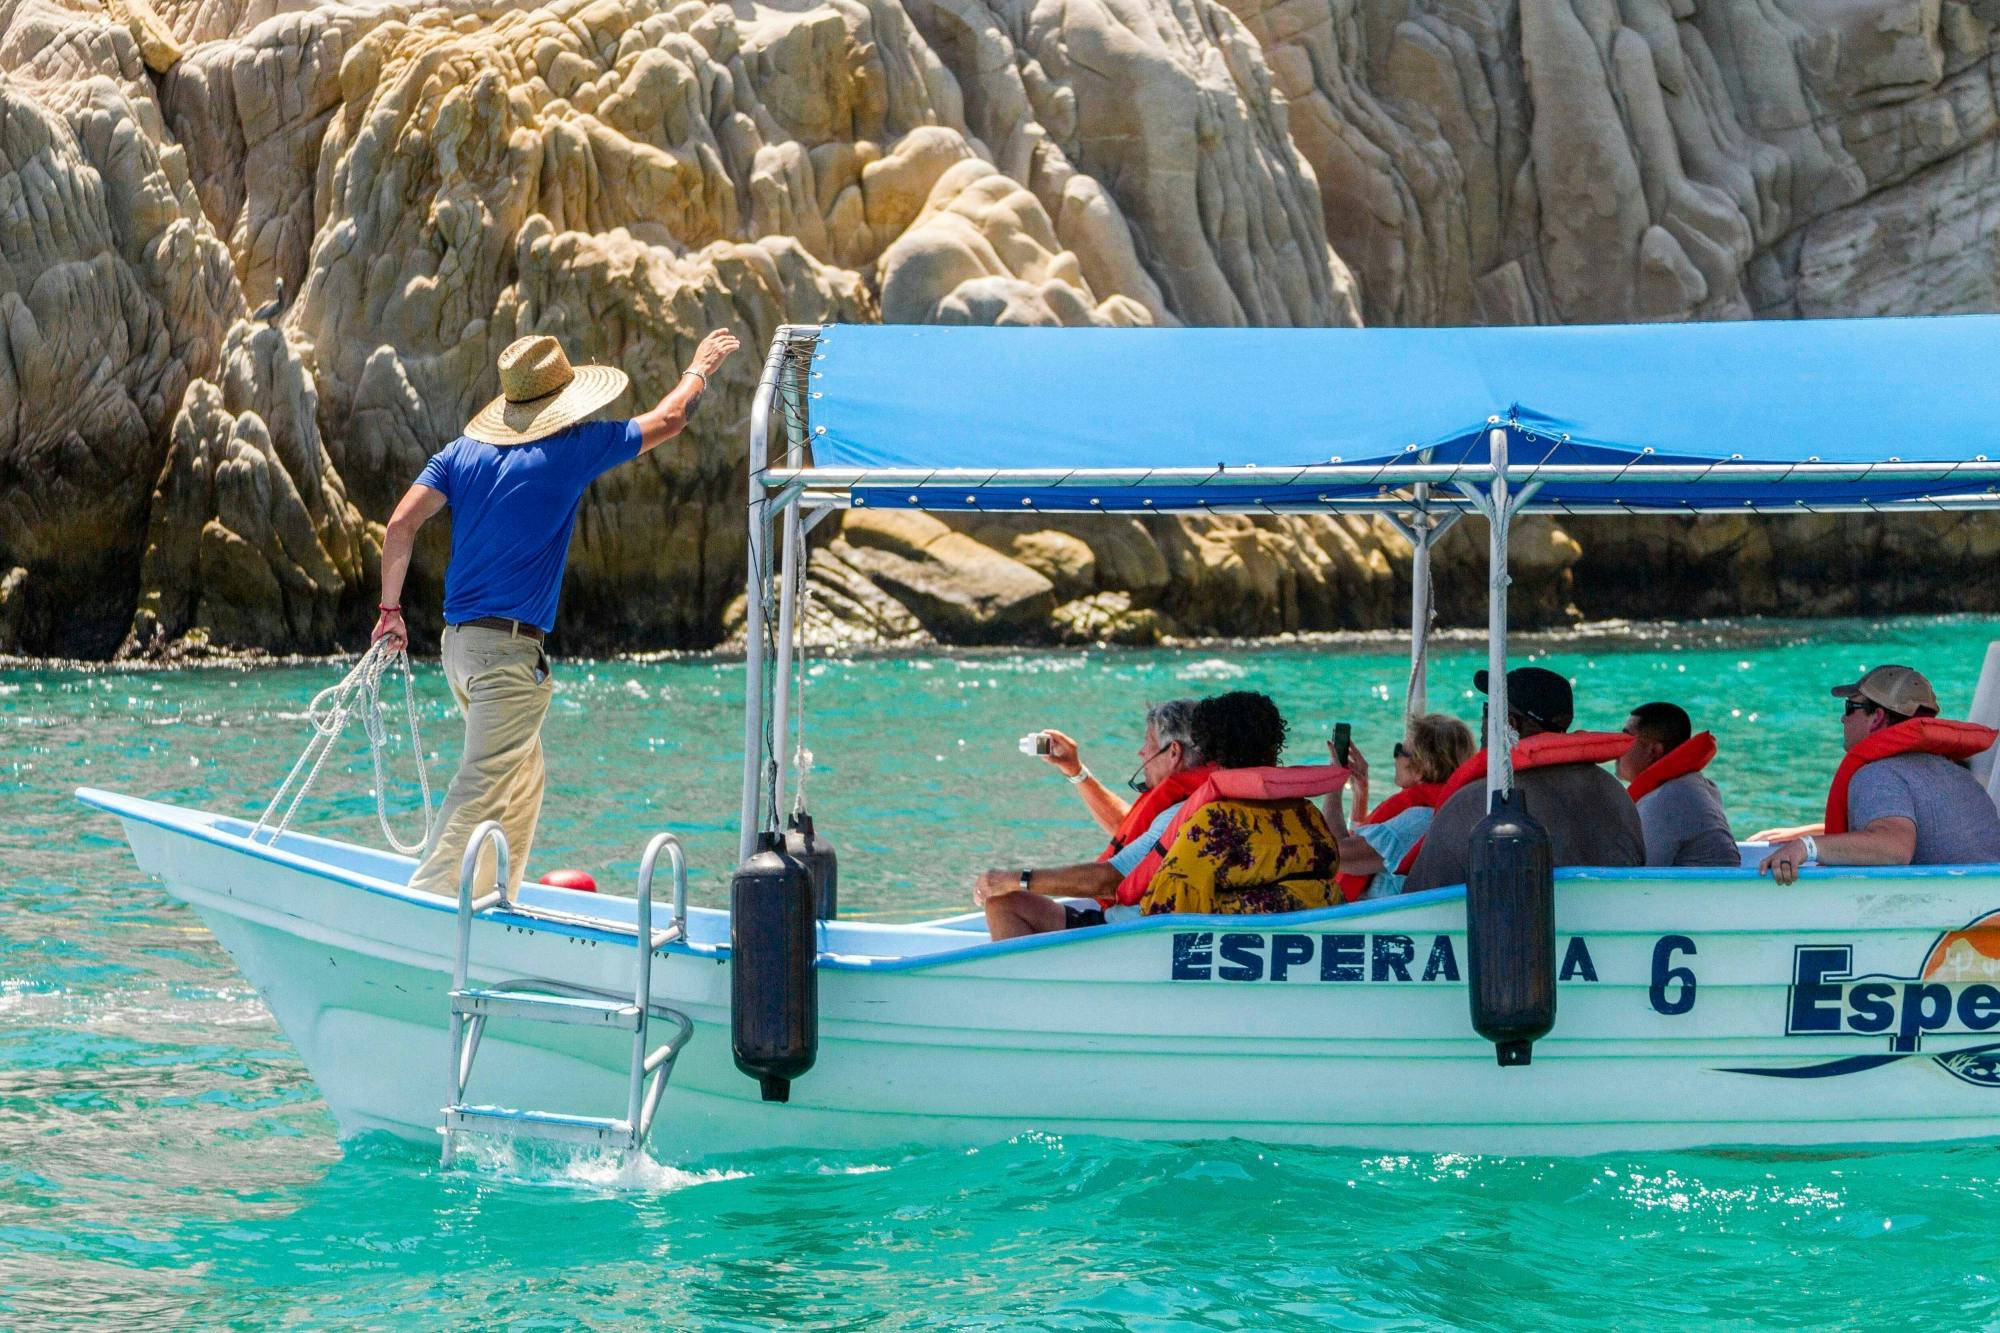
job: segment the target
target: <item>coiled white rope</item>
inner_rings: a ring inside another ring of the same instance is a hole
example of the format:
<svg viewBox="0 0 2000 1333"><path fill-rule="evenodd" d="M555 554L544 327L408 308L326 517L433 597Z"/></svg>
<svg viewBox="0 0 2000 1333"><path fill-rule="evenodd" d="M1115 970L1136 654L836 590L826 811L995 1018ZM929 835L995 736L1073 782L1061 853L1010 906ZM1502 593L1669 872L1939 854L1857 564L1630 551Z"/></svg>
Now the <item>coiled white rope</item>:
<svg viewBox="0 0 2000 1333"><path fill-rule="evenodd" d="M428 845L435 828L432 796L418 724L413 673L406 648L390 648L386 640L377 640L340 682L316 694L308 708L312 737L249 834L253 841L265 830L290 791L290 801L267 841L274 844L286 831L301 802L317 780L327 758L351 717L360 714L373 761L376 813L384 836L394 850L405 855L419 855ZM424 831L417 842L407 845L396 836L387 816L384 750L388 739L381 698L382 677L399 667L403 678L406 715L422 798Z"/></svg>

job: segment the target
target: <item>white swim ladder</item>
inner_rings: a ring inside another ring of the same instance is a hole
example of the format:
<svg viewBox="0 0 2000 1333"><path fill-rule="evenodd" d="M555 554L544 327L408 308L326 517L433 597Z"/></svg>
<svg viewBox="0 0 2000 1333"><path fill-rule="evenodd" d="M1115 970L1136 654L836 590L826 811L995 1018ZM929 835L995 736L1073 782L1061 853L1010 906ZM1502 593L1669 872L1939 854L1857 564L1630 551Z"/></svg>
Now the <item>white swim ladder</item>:
<svg viewBox="0 0 2000 1333"><path fill-rule="evenodd" d="M455 1159L458 1133L469 1132L560 1141L617 1149L628 1164L644 1146L677 1056L693 1033L692 1022L681 1013L650 1001L650 971L653 951L686 935L686 869L681 845L673 833L656 834L645 849L637 884L635 930L636 979L630 1000L546 980L507 981L483 989L467 986L474 916L500 904L521 915L546 915L524 911L507 899L508 847L499 823L487 820L475 830L461 864L456 952L450 1001L449 1101L442 1109L442 1164L449 1167ZM623 1119L467 1103L465 1093L486 1023L492 1017L632 1032L627 1114ZM665 852L674 876L673 918L667 928L652 930L652 887L657 860ZM496 847L498 878L495 890L474 900L472 886L480 851L490 839ZM649 1050L651 1019L671 1020L678 1030L665 1044ZM602 927L620 925L593 918L574 918Z"/></svg>

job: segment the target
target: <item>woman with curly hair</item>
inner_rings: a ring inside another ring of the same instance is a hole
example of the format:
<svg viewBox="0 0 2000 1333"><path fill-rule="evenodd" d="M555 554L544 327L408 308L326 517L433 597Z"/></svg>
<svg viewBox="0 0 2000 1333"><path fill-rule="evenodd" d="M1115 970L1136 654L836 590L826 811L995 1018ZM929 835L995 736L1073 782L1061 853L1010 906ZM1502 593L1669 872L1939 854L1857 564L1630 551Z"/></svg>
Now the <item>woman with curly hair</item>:
<svg viewBox="0 0 2000 1333"><path fill-rule="evenodd" d="M1229 772L1276 770L1288 726L1271 698L1258 692L1236 691L1199 702L1191 725L1196 746L1225 773L1187 801L1186 814L1167 846L1140 903L1144 914L1181 913L1251 914L1293 912L1335 905L1342 901L1335 879L1339 866L1338 844L1316 805L1306 797L1256 798L1221 794Z"/></svg>

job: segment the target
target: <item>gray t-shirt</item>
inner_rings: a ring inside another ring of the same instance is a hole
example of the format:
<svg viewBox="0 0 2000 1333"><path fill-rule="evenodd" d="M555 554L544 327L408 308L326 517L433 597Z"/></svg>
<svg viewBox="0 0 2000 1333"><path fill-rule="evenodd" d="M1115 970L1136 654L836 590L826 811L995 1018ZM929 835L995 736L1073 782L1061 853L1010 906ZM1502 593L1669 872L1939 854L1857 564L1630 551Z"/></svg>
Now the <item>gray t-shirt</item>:
<svg viewBox="0 0 2000 1333"><path fill-rule="evenodd" d="M1516 786L1529 814L1550 834L1555 866L1639 866L1645 864L1645 847L1638 813L1624 787L1598 765L1579 763L1537 768L1517 773ZM1451 797L1436 813L1421 850L1404 883L1405 893L1464 883L1469 868L1469 834L1486 815L1487 797L1484 782L1476 782Z"/></svg>
<svg viewBox="0 0 2000 1333"><path fill-rule="evenodd" d="M1940 755L1904 754L1871 762L1855 772L1848 790L1848 827L1854 832L1883 817L1901 817L1915 824L1916 838L1911 865L2000 863L2000 813L1972 773Z"/></svg>
<svg viewBox="0 0 2000 1333"><path fill-rule="evenodd" d="M1742 866L1741 858L1715 784L1702 774L1692 773L1667 781L1636 803L1643 830L1647 866Z"/></svg>

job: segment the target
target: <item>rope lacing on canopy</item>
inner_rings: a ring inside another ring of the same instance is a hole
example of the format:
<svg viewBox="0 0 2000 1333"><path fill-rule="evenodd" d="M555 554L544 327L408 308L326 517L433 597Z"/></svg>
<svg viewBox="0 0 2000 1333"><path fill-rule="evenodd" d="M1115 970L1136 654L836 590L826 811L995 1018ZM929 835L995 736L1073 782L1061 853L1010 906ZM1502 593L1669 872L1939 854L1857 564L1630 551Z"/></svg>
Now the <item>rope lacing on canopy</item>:
<svg viewBox="0 0 2000 1333"><path fill-rule="evenodd" d="M316 694L307 711L314 733L250 833L252 841L264 832L289 791L292 797L266 842L274 844L282 837L351 717L360 714L371 751L377 819L388 844L399 853L418 856L428 845L435 828L432 796L418 724L413 675L406 648L390 648L387 639L376 641L340 682ZM415 844L405 844L395 835L387 815L384 757L387 735L380 695L383 676L398 666L403 677L406 713L423 806L423 833Z"/></svg>

